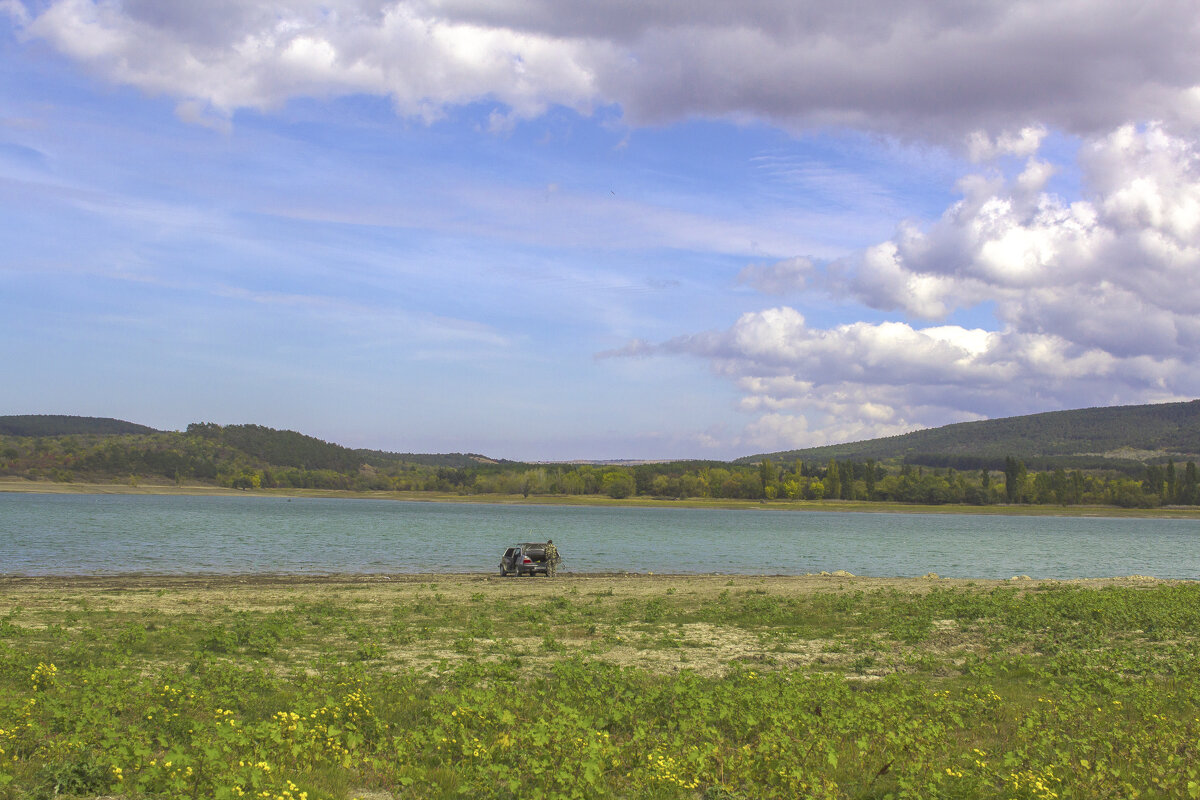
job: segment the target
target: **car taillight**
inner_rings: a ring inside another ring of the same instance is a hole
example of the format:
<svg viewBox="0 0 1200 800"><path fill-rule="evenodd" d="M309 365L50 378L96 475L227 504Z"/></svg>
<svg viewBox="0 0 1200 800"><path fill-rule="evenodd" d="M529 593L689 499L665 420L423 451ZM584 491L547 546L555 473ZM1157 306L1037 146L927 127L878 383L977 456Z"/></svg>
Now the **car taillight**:
<svg viewBox="0 0 1200 800"><path fill-rule="evenodd" d="M523 563L526 564L531 564L532 562L530 558L526 556L525 558L524 556Z"/></svg>

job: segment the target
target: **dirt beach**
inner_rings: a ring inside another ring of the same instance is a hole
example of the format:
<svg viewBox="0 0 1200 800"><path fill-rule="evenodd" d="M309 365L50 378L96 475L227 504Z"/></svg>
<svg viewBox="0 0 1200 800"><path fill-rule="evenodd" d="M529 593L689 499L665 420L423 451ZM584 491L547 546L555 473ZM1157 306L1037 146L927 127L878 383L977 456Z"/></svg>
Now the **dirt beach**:
<svg viewBox="0 0 1200 800"><path fill-rule="evenodd" d="M300 594L305 600L342 598L350 593L358 602L386 600L402 601L433 592L451 604L477 599L538 602L564 593L641 598L660 595L672 589L700 603L725 591L755 590L784 598L822 592L868 592L879 590L920 593L939 588L972 588L983 591L1002 585L1027 589L1045 586L1073 585L1090 588L1181 583L1136 575L1106 578L1067 580L1035 580L1021 575L1005 580L942 578L931 573L922 577L886 578L859 576L841 571L800 576L628 573L562 573L556 578L502 578L495 574L469 573L283 575L279 574L207 575L0 576L0 612L7 606L47 607L91 601L118 600L123 609L143 605L167 614L176 611L196 612L207 606L266 609L294 603Z"/></svg>

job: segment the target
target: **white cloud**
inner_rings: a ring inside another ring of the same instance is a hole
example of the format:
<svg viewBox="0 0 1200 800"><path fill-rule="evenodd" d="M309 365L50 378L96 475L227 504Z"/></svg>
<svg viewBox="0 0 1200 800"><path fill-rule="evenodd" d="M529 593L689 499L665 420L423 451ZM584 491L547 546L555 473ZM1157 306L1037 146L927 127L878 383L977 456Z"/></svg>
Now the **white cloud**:
<svg viewBox="0 0 1200 800"><path fill-rule="evenodd" d="M810 328L801 314L788 306L744 314L728 331L676 338L662 346L664 350L712 357L723 372L738 377L786 376L801 382L788 385L789 391L813 392L824 386L848 382L867 382L895 387L908 383L990 385L1003 383L1010 378L1005 361L994 357L999 345L986 331L944 326L920 330L901 322L868 323L857 322L826 329Z"/></svg>
<svg viewBox="0 0 1200 800"><path fill-rule="evenodd" d="M232 133L232 124L228 117L199 100L185 100L178 103L175 110L176 116L183 122L209 128L220 133L227 134Z"/></svg>
<svg viewBox="0 0 1200 800"><path fill-rule="evenodd" d="M810 259L802 257L796 257L770 264L752 264L745 267L738 275L738 283L749 284L759 291L767 294L782 295L802 291L806 286L807 281L814 273L814 265Z"/></svg>
<svg viewBox="0 0 1200 800"><path fill-rule="evenodd" d="M1200 387L1200 368L1179 358L1156 358L1143 354L1117 355L1097 347L1088 348L1057 335L1012 331L994 332L951 325L917 328L901 322L853 323L827 329L811 328L796 309L781 307L745 314L729 329L675 339L652 348L642 341L629 354L685 354L710 359L718 373L736 381L744 394L741 409L760 416L746 428L742 443L772 449L888 436L932 425L1057 408L1181 399L1183 386Z"/></svg>
<svg viewBox="0 0 1200 800"><path fill-rule="evenodd" d="M1200 124L1200 33L1192 4L1161 0L1141 2L1135 15L1122 0L1046 0L1037 4L989 0L965 5L957 0L882 0L852 4L761 0L733 5L723 2L559 2L481 3L476 0L293 0L285 3L227 0L188 5L137 0L53 0L41 5L4 0L4 7L28 36L39 37L107 79L232 113L239 108L270 109L298 96L321 97L361 93L391 96L400 113L434 119L448 106L491 98L520 118L534 116L553 103L586 111L596 104L618 103L632 121L667 121L696 116L767 119L788 126L849 126L953 141L979 130L1011 132L973 137L971 149L978 157L1031 153L1044 133L1041 124L1086 135L1135 119L1160 118L1185 127Z"/></svg>
<svg viewBox="0 0 1200 800"><path fill-rule="evenodd" d="M824 404L819 414L808 412L822 423L814 430L805 416L775 413L766 414L749 424L739 442L742 447L760 450L778 450L809 447L864 440L882 436L897 435L911 431L914 426L902 424L869 424L857 421L856 415L863 406L854 406L844 403ZM850 416L838 416L845 411L851 412Z"/></svg>
<svg viewBox="0 0 1200 800"><path fill-rule="evenodd" d="M0 12L5 14L16 24L22 26L27 25L29 21L29 13L23 4L18 0L0 0Z"/></svg>
<svg viewBox="0 0 1200 800"><path fill-rule="evenodd" d="M1070 203L1043 190L1053 168L1031 158L1022 174L1011 180L974 176L961 182L964 197L926 231L908 225L892 240L834 266L831 286L879 309L898 310L917 318L938 319L987 299L996 302L996 316L1015 331L1057 336L1083 347L1097 347L1107 351L1190 358L1199 343L1200 283L1194 279L1200 267L1200 158L1192 141L1167 134L1161 125L1152 124L1140 130L1129 125L1085 143L1080 156L1087 199Z"/></svg>
<svg viewBox="0 0 1200 800"><path fill-rule="evenodd" d="M761 416L747 427L745 437L748 441L765 448L776 448L781 449L804 446L812 437L806 417L776 413L769 413Z"/></svg>
<svg viewBox="0 0 1200 800"><path fill-rule="evenodd" d="M998 173L966 177L959 185L963 198L927 229L906 223L894 238L830 265L823 277L803 269L804 280L881 310L900 312L912 319L938 320L986 301L993 303L998 330L939 324L920 327L903 321L857 322L826 328L812 328L798 310L785 306L743 314L729 329L676 338L656 346L638 342L636 354L684 354L704 358L743 390L742 411L759 416L745 431L743 443L769 449L868 438L957 421L1065 408L1187 399L1200 394L1200 198L1200 154L1193 143L1153 124L1140 128L1126 126L1083 143L1080 159L1086 199L1069 202L1045 190L1054 168L1031 155L1021 173L1007 179ZM742 279L769 292L788 285L793 264L746 268Z"/></svg>
<svg viewBox="0 0 1200 800"><path fill-rule="evenodd" d="M988 161L1004 155L1027 157L1036 153L1048 132L1044 126L1028 126L1015 133L1007 131L1003 132L993 139L987 132L981 130L972 132L967 139L968 153L971 160L975 162Z"/></svg>
<svg viewBox="0 0 1200 800"><path fill-rule="evenodd" d="M214 109L227 116L240 108L271 109L298 95L320 97L364 93L390 96L400 114L436 118L444 107L492 97L522 118L539 114L552 102L587 110L596 93L589 64L604 60L600 54L584 52L605 47L580 40L571 41L500 27L485 27L423 12L403 2L369 8L355 3L311 4L297 2L283 8L254 3L227 3L229 14L210 9L208 14L175 13L151 4L57 0L26 24L25 34L43 39L108 79L179 98L181 103Z"/></svg>

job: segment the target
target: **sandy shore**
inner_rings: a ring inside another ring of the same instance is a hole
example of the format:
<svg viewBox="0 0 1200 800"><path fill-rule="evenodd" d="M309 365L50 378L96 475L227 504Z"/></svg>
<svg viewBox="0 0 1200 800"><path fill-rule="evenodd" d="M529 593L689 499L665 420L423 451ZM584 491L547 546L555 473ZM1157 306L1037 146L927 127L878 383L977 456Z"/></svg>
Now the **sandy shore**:
<svg viewBox="0 0 1200 800"><path fill-rule="evenodd" d="M210 574L170 576L140 574L92 576L0 576L0 596L33 595L97 595L158 593L163 592L216 596L255 595L261 597L300 590L309 593L335 592L349 590L406 594L434 589L450 599L462 599L480 592L501 596L560 593L566 591L589 593L613 591L628 596L659 594L671 586L686 587L693 594L714 596L731 587L762 589L781 596L826 592L892 590L916 593L949 588L988 590L1000 586L1027 588L1069 585L1091 588L1118 586L1142 587L1187 582L1139 575L1067 580L1036 580L1021 576L1003 580L944 578L936 576L892 578L860 576L839 572L790 576L703 574L562 573L556 578L502 578L493 573L444 573L352 575Z"/></svg>

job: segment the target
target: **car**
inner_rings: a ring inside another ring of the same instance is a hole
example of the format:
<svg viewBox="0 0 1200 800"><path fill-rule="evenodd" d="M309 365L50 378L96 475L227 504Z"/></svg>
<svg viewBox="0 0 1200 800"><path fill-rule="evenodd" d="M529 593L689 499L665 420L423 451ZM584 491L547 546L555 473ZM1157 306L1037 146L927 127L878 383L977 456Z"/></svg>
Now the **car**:
<svg viewBox="0 0 1200 800"><path fill-rule="evenodd" d="M546 543L539 543L525 542L507 548L501 558L499 568L501 577L510 575L523 576L548 575L548 563L546 557Z"/></svg>

